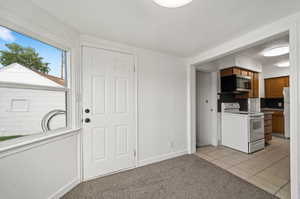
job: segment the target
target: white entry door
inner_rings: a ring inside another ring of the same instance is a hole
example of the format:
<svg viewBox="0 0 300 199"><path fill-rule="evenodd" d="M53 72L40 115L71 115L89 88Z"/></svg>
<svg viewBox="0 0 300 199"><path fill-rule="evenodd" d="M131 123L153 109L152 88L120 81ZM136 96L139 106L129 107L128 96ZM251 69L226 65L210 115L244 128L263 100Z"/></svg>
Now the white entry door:
<svg viewBox="0 0 300 199"><path fill-rule="evenodd" d="M197 147L209 145L217 145L218 136L217 133L217 104L217 73L205 72L197 71L196 74L196 105L197 109L196 112L197 116L196 137L196 143Z"/></svg>
<svg viewBox="0 0 300 199"><path fill-rule="evenodd" d="M101 49L86 47L82 47L83 59L83 148L84 170L84 179L88 179L135 166L135 153L136 139L135 116L135 94L134 90L135 85L134 66L134 59L132 55Z"/></svg>

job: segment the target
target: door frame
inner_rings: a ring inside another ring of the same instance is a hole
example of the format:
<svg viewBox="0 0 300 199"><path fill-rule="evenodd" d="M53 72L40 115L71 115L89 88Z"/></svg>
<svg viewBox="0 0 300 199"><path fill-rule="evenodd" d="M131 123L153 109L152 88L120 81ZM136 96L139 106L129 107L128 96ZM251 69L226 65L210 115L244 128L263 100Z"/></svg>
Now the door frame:
<svg viewBox="0 0 300 199"><path fill-rule="evenodd" d="M218 115L217 108L218 110L217 103L217 99L218 81L218 75L216 71L204 70L206 69L199 68L195 68L195 74L196 78L195 87L196 91L195 100L196 113L195 111L196 117L195 129L197 134L197 113L198 109L196 100L198 96L197 91L197 78L196 73L198 72L202 72L209 73L210 76L212 81L216 81L214 82L217 83L211 86L210 99L212 104L211 107L213 110L214 111L210 112L210 116L212 119L211 130L214 132L212 133L215 137L211 139L211 144L214 146L218 146L218 136L219 138L218 131ZM197 141L195 143L197 146ZM215 95L214 93L215 91Z"/></svg>
<svg viewBox="0 0 300 199"><path fill-rule="evenodd" d="M125 46L118 46L113 43L93 37L87 36L82 36L80 42L80 58L81 56L80 75L81 87L80 100L81 119L83 122L83 94L82 90L83 74L83 47L87 47L105 50L115 52L131 55L133 57L134 61L134 101L135 99L134 111L135 141L135 163L133 167L127 168L117 171L95 176L89 179L84 179L84 167L83 148L84 150L83 143L83 134L84 132L83 123L80 124L82 129L81 133L80 154L81 181L86 181L97 178L128 170L138 167L139 157L139 147L138 142L139 138L138 121L138 62L137 55L134 49L123 47Z"/></svg>
<svg viewBox="0 0 300 199"><path fill-rule="evenodd" d="M195 96L195 74L197 65L207 63L221 57L234 53L238 51L258 44L274 36L286 33L289 33L290 41L290 70L291 98L291 113L290 123L291 121L290 149L291 193L291 197L294 199L300 199L300 135L298 135L300 128L298 122L300 118L300 107L299 103L300 95L300 71L298 66L300 63L300 36L299 38L300 30L300 13L287 17L241 36L237 38L227 42L189 59L187 67L188 83L187 100L188 104L187 117L187 123L188 153L192 154L196 152L196 134Z"/></svg>

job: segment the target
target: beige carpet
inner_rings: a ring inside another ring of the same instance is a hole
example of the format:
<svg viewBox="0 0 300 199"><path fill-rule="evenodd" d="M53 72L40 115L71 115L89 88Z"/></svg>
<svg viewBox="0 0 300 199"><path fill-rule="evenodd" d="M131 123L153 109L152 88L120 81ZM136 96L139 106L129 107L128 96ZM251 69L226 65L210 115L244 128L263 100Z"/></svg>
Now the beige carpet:
<svg viewBox="0 0 300 199"><path fill-rule="evenodd" d="M260 199L277 198L222 169L217 167L210 163L193 155L186 155L180 157L158 163L135 169L125 172L97 179L80 184L63 197L65 199Z"/></svg>

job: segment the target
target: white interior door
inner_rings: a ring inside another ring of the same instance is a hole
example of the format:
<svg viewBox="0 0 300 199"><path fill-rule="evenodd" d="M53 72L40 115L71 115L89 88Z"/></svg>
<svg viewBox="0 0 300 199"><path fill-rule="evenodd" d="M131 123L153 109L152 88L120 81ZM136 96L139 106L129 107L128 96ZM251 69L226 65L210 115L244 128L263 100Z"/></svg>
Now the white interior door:
<svg viewBox="0 0 300 199"><path fill-rule="evenodd" d="M134 59L132 55L100 49L87 47L82 47L83 59L83 148L84 170L84 179L88 179L135 166L135 153L136 139L135 116L135 112L134 71Z"/></svg>
<svg viewBox="0 0 300 199"><path fill-rule="evenodd" d="M216 107L217 102L215 98L216 98L217 88L216 89L217 83L217 79L213 76L214 74L210 72L205 72L197 71L196 74L196 106L197 108L196 113L197 121L196 119L197 124L196 129L196 144L198 147L208 145L216 145L217 130Z"/></svg>

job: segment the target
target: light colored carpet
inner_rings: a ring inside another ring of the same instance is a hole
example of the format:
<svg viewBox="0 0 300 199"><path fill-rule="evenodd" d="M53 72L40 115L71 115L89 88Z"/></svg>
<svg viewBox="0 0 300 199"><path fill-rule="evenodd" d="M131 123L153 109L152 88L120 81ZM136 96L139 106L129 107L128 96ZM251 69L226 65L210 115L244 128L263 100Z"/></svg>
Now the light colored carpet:
<svg viewBox="0 0 300 199"><path fill-rule="evenodd" d="M194 155L187 155L135 169L125 172L97 179L82 183L65 195L62 199L260 199L277 198L268 193L216 166Z"/></svg>

